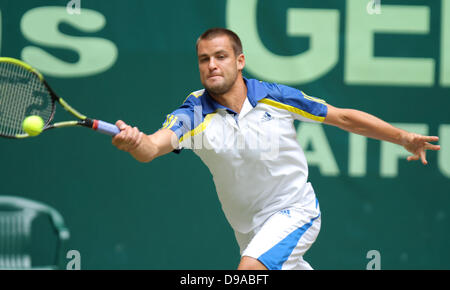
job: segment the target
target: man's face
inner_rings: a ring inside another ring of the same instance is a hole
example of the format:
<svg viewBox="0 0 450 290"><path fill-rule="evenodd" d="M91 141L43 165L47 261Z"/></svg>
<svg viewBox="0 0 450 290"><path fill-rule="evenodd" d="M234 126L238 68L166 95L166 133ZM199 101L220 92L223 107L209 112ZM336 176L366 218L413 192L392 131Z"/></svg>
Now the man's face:
<svg viewBox="0 0 450 290"><path fill-rule="evenodd" d="M201 40L198 44L197 50L200 76L201 81L204 87L212 94L220 95L229 91L234 84L237 78L239 73L243 68L245 64L244 54L235 57L235 54L230 40L228 36L224 35L222 36L218 36L212 39L207 39Z"/></svg>

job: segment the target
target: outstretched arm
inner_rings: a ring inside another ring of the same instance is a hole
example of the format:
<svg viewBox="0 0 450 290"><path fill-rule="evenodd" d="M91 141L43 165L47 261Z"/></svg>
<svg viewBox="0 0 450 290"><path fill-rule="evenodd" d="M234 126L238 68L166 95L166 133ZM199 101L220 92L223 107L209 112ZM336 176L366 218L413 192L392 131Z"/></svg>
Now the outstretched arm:
<svg viewBox="0 0 450 290"><path fill-rule="evenodd" d="M166 129L162 129L151 135L147 135L139 130L137 127L133 128L120 120L116 122L116 126L122 131L112 139L112 144L121 150L128 152L137 160L141 162L150 162L155 158L173 151L178 146L178 139L176 135L172 130Z"/></svg>
<svg viewBox="0 0 450 290"><path fill-rule="evenodd" d="M428 143L439 141L439 137L435 136L424 136L406 131L395 127L384 121L372 115L358 110L337 108L327 104L328 112L324 122L326 124L336 126L344 130L371 138L391 142L402 146L408 151L413 154L407 158L408 161L421 159L422 163L425 165L427 164L426 155L426 150L439 150L441 146Z"/></svg>

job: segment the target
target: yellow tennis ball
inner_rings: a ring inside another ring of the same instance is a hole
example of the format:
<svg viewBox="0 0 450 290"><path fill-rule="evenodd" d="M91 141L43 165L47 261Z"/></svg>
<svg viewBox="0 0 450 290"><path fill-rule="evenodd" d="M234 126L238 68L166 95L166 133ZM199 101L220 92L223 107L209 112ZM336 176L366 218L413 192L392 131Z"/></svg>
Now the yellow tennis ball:
<svg viewBox="0 0 450 290"><path fill-rule="evenodd" d="M27 134L31 136L35 136L39 135L42 131L44 127L44 122L42 118L37 115L33 115L26 118L25 118L22 124L23 129Z"/></svg>

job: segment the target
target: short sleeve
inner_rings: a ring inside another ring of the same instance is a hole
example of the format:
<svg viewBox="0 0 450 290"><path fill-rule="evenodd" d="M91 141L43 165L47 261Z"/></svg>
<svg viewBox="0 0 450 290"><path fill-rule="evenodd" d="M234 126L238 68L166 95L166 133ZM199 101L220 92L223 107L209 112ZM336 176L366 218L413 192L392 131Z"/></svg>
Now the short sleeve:
<svg viewBox="0 0 450 290"><path fill-rule="evenodd" d="M325 101L319 98L309 96L302 91L294 88L283 85L278 85L279 91L280 92L279 101L287 107L285 108L292 113L294 118L301 121L312 122L322 122L324 121L328 111L328 108Z"/></svg>
<svg viewBox="0 0 450 290"><path fill-rule="evenodd" d="M177 136L179 141L179 146L178 151L184 148L192 149L192 132L196 126L195 127L195 123L201 123L202 118L201 113L202 111L200 105L196 99L195 95L190 95L180 107L171 113L167 115L165 120L162 125L161 129L169 129L173 131Z"/></svg>

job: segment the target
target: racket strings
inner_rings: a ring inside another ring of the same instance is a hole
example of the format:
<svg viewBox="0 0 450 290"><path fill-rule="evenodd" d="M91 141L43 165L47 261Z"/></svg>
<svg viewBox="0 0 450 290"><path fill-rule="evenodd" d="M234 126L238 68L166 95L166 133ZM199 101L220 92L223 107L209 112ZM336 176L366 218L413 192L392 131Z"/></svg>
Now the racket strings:
<svg viewBox="0 0 450 290"><path fill-rule="evenodd" d="M39 115L47 123L52 114L53 108L51 97L46 88L37 75L18 65L10 63L2 62L0 64L0 134L7 136L14 136L18 134L24 134L22 126L22 122L27 116L34 115Z"/></svg>

